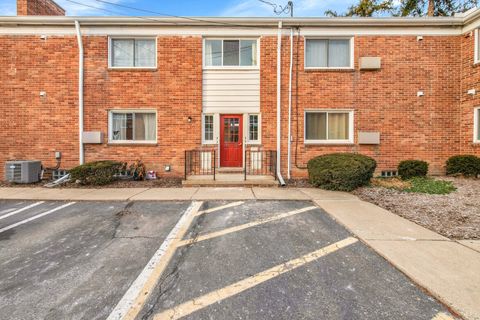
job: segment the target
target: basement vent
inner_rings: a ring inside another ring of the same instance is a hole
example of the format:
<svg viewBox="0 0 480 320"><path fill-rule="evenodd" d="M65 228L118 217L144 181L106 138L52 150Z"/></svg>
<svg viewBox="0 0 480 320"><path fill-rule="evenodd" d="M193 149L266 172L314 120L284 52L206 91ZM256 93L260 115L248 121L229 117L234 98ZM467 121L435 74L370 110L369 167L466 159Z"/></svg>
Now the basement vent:
<svg viewBox="0 0 480 320"><path fill-rule="evenodd" d="M67 171L65 170L54 170L52 173L52 180L56 180L61 178L65 176L66 174L67 176Z"/></svg>
<svg viewBox="0 0 480 320"><path fill-rule="evenodd" d="M394 170L385 170L387 171L382 171L381 173L381 177L394 177L398 176L398 171Z"/></svg>

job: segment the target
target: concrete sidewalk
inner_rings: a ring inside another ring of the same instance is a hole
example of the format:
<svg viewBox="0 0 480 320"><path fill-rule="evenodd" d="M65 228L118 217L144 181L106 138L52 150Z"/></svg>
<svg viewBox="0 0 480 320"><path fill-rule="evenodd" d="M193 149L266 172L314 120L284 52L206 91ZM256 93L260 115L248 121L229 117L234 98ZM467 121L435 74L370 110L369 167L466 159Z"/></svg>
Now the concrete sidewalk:
<svg viewBox="0 0 480 320"><path fill-rule="evenodd" d="M375 205L356 199L342 201L322 200L314 200L317 204L372 248L418 284L457 313L466 319L480 319L480 240L458 241L453 241L394 214Z"/></svg>
<svg viewBox="0 0 480 320"><path fill-rule="evenodd" d="M0 199L95 201L195 200L311 200L332 216L378 253L426 290L464 318L480 320L480 240L453 241L370 203L365 202L348 193L328 191L310 188L182 188L74 189L18 188L0 188Z"/></svg>
<svg viewBox="0 0 480 320"><path fill-rule="evenodd" d="M334 192L317 189L301 188L273 188L255 187L251 188L237 187L230 188L226 187L158 188L105 188L95 189L77 188L79 189L69 188L64 189L60 188L49 189L47 188L30 188L23 187L19 188L0 188L0 199L21 200L54 200L77 201L123 201L188 200L298 200L325 199L334 200L356 199L356 197L348 193Z"/></svg>

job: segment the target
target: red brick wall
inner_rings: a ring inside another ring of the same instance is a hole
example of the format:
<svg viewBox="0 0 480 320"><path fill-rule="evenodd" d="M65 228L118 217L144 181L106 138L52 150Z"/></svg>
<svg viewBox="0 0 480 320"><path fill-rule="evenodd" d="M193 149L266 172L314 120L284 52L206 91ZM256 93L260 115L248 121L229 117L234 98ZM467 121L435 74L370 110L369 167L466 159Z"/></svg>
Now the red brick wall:
<svg viewBox="0 0 480 320"><path fill-rule="evenodd" d="M480 107L480 64L474 64L474 47L475 37L473 31L463 35L461 38L461 55L462 59L461 68L461 91L460 95L461 103L461 125L460 129L461 141L461 153L480 155L480 144L473 144L474 120L473 116L475 107ZM466 93L469 89L474 89L478 92L473 96Z"/></svg>
<svg viewBox="0 0 480 320"><path fill-rule="evenodd" d="M133 70L108 70L108 37L84 37L85 59L85 131L102 131L105 136L104 145L85 145L85 161L112 159L122 161L143 160L149 169L158 170L161 175L165 164L171 164L173 170L170 175L182 176L183 172L184 151L201 145L202 75L202 37L158 37L158 69L145 71ZM38 159L48 166L55 165L54 150L63 152L62 168L70 168L78 164L78 52L76 37L52 37L42 40L38 36L26 37L1 37L0 43L8 54L0 56L0 65L5 66L6 72L0 72L0 126L7 129L1 131L0 158L0 175L3 180L3 165L6 160L19 159ZM108 109L158 109L158 145L108 145ZM40 91L46 91L46 98L40 98ZM187 122L188 117L192 117L192 123Z"/></svg>
<svg viewBox="0 0 480 320"><path fill-rule="evenodd" d="M0 46L2 50L0 57L0 142L0 180L4 177L4 164L6 160L18 159L40 160L47 166L55 165L54 151L62 151L64 160L63 166L70 167L78 163L78 90L78 53L76 37L50 37L46 40L42 40L39 36L0 36ZM42 91L47 93L45 97L39 96Z"/></svg>
<svg viewBox="0 0 480 320"><path fill-rule="evenodd" d="M422 159L430 162L430 172L436 174L443 173L445 160L451 155L459 152L459 116L460 62L459 58L460 38L443 36L429 37L425 36L423 41L417 41L415 36L355 36L355 70L312 71L304 69L304 37L299 38L297 56L297 40L294 45L294 59L298 59L298 88L296 84L296 66L294 66L292 124L292 177L306 176L307 172L303 169L310 158L317 155L334 152L358 152L374 157L378 162L378 170L395 169L399 161L406 159ZM313 108L326 109L353 109L355 113L355 145L305 145L303 141L304 121L304 110ZM276 37L262 38L262 86L261 90L263 119L271 119L271 128L276 118L276 86ZM288 37L283 37L282 67L282 173L286 176L288 109L288 77L290 41ZM378 131L381 136L381 144L377 146L358 145L357 140L357 131ZM382 68L377 71L359 71L358 66L358 59L363 56L374 56L382 58ZM274 131L263 130L264 140L273 149ZM425 97L416 97L419 90L425 93Z"/></svg>
<svg viewBox="0 0 480 320"><path fill-rule="evenodd" d="M158 37L157 55L158 69L153 71L123 70L108 70L108 37L84 37L85 57L85 131L102 131L106 137L103 145L85 145L86 161L110 159L124 161L143 160L148 168L162 173L166 164L172 165L173 171L169 174L180 176L184 171L184 150L193 149L201 144L202 80L202 37ZM158 145L108 145L108 109L128 109L157 109ZM192 117L192 122L188 123L188 117Z"/></svg>
<svg viewBox="0 0 480 320"><path fill-rule="evenodd" d="M478 152L471 142L473 121L473 106L479 105L478 96L473 98L464 94L469 87L478 87L479 71L467 57L473 57L473 37L426 37L419 43L414 36L363 36L355 38L355 71L305 71L303 67L303 38L299 40L298 54L295 46L295 57L298 61L298 88L294 77L292 124L292 173L294 177L306 176L306 170L302 169L310 158L320 154L338 151L360 152L374 157L379 162L379 170L394 169L400 160L411 158L422 159L430 163L432 173L442 173L444 161L452 154ZM184 150L199 147L201 142L202 78L202 37L158 36L158 69L146 71L132 70L121 71L108 69L108 40L106 36L84 37L85 55L85 131L102 131L105 136L104 145L85 145L86 161L109 159L124 161L143 160L149 169L158 170L162 175L164 164L171 164L173 168L171 175L181 176L183 172ZM0 176L3 180L3 163L9 159L38 159L48 166L55 165L54 150L63 152L62 167L69 168L78 164L78 50L75 36L50 37L43 41L39 36L0 36L0 44L5 54L0 55L0 127L5 129L0 131ZM355 110L355 136L358 131L380 131L382 143L378 146L351 145L345 146L306 146L303 142L303 113L306 108L350 108ZM138 108L158 109L158 145L108 145L108 110L119 108ZM262 142L266 149L276 149L276 37L261 37L261 88ZM286 177L288 96L289 38L284 36L282 55L282 172ZM357 63L360 56L378 56L382 58L382 69L377 71L359 71ZM424 91L425 97L416 97L419 90ZM46 91L46 97L40 97L40 91Z"/></svg>
<svg viewBox="0 0 480 320"><path fill-rule="evenodd" d="M65 15L65 10L53 1L51 0L17 0L17 16L28 16L32 15L49 16L56 16L60 15L61 16Z"/></svg>

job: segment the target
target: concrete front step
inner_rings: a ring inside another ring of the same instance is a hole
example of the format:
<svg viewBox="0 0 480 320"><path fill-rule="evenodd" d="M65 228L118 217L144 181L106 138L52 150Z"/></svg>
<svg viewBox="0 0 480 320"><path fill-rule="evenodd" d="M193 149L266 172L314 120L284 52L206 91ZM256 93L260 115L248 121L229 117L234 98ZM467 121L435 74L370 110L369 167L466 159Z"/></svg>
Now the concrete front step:
<svg viewBox="0 0 480 320"><path fill-rule="evenodd" d="M217 167L216 172L220 174L220 173L231 174L236 174L243 173L243 168L241 167L235 168L237 167L221 167L223 168L218 168Z"/></svg>

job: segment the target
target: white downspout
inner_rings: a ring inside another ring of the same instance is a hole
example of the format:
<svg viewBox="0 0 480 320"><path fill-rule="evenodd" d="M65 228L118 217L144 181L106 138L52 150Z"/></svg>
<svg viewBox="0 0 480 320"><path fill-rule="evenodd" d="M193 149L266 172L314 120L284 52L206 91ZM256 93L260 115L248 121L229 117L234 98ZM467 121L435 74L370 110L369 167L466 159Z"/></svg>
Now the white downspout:
<svg viewBox="0 0 480 320"><path fill-rule="evenodd" d="M79 51L79 81L78 85L79 105L79 161L80 165L84 163L84 152L83 139L84 117L84 51L82 37L80 29L80 23L77 21L75 21L76 32L77 36Z"/></svg>
<svg viewBox="0 0 480 320"><path fill-rule="evenodd" d="M277 52L277 176L281 185L284 186L285 184L284 180L281 174L281 52L282 30L282 21L279 21L278 26Z"/></svg>
<svg viewBox="0 0 480 320"><path fill-rule="evenodd" d="M287 178L290 179L291 177L291 123L292 101L292 88L293 66L293 28L291 28L290 39L290 58L289 81L289 90L288 123L288 148L287 152L288 154L287 167L288 165L287 174Z"/></svg>

